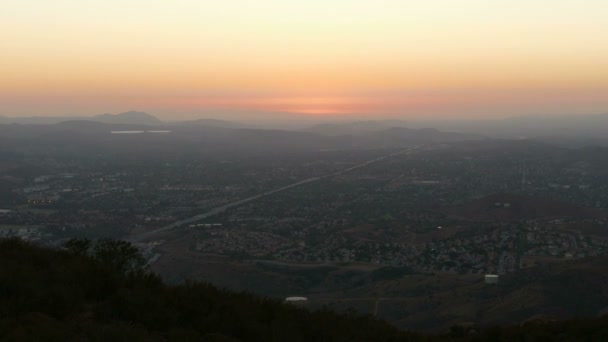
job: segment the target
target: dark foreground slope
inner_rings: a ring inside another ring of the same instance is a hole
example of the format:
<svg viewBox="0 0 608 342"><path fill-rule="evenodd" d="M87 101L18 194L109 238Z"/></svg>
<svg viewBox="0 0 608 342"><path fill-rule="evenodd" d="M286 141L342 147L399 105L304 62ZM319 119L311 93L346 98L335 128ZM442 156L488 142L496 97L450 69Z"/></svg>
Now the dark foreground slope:
<svg viewBox="0 0 608 342"><path fill-rule="evenodd" d="M103 263L88 257L37 247L18 240L0 240L0 340L17 341L334 341L417 341L450 340L541 341L557 340L568 341L581 339L599 341L608 339L608 319L559 322L537 322L511 328L498 328L474 334L466 327L454 328L449 336L425 336L399 331L385 323L371 318L352 315L341 315L328 311L309 311L249 294L229 292L206 284L191 283L179 286L166 286L157 276L143 272L124 274Z"/></svg>
<svg viewBox="0 0 608 342"><path fill-rule="evenodd" d="M140 340L200 340L295 341L328 340L337 341L408 340L409 333L400 332L386 323L368 318L334 314L327 311L311 312L273 300L261 298L250 294L227 292L205 284L188 284L180 286L165 286L158 277L143 272L125 275L88 257L76 256L64 251L57 251L36 247L17 240L0 240L0 340L85 340L89 341Z"/></svg>

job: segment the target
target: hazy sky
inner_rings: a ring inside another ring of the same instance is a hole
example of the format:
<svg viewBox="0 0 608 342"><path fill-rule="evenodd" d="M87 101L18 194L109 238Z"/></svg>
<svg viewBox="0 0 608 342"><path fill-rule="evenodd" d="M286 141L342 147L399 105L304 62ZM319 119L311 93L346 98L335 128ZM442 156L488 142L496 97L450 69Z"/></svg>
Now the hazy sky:
<svg viewBox="0 0 608 342"><path fill-rule="evenodd" d="M218 108L226 110L286 111L315 114L418 117L499 117L532 114L596 113L608 112L608 0L181 0L1 0L0 5L0 115L70 115L125 111L130 109L145 110L165 118L187 118Z"/></svg>

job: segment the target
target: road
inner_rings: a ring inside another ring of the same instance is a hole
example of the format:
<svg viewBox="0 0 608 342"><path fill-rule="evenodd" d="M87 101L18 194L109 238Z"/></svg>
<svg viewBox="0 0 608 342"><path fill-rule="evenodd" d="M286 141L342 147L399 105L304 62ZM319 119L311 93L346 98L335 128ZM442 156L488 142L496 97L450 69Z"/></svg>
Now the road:
<svg viewBox="0 0 608 342"><path fill-rule="evenodd" d="M405 149L399 152L379 157L354 166L340 171L323 176L310 178L282 187L247 198L220 206L209 211L189 218L177 221L171 224L158 229L134 235L124 239L131 242L141 242L149 239L161 233L211 217L223 212L228 209L236 207L276 193L284 191L303 185L323 179L334 177L392 157L408 153L415 149L415 147Z"/></svg>

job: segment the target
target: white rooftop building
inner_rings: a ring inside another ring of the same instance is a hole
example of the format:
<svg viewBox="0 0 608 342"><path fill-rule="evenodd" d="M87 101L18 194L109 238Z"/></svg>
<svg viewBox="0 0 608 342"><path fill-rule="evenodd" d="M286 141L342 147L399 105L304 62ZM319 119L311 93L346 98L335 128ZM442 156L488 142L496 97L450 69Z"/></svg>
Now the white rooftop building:
<svg viewBox="0 0 608 342"><path fill-rule="evenodd" d="M499 276L494 274L486 274L485 277L485 283L488 284L497 284L499 279Z"/></svg>
<svg viewBox="0 0 608 342"><path fill-rule="evenodd" d="M298 304L304 304L309 300L305 297L288 297L285 299L285 303Z"/></svg>

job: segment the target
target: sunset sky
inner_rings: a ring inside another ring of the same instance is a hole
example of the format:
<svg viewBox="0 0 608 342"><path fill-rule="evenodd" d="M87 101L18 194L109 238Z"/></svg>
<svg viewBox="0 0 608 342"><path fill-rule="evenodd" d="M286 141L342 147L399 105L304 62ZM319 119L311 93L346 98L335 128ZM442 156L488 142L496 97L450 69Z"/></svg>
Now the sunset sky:
<svg viewBox="0 0 608 342"><path fill-rule="evenodd" d="M134 109L146 111L166 119L199 117L228 112L291 112L322 116L426 118L492 118L536 114L583 114L608 112L608 0L599 0L175 0L1 0L0 5L0 115L88 115Z"/></svg>

